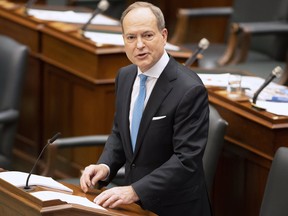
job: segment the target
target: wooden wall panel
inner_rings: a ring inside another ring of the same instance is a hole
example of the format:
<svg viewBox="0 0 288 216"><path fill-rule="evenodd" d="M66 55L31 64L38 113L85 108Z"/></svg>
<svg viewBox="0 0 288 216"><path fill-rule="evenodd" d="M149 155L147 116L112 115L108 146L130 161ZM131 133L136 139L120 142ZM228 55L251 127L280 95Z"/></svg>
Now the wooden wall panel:
<svg viewBox="0 0 288 216"><path fill-rule="evenodd" d="M61 132L63 137L79 136L84 135L109 134L111 130L114 112L114 83L113 79L106 83L94 84L73 75L54 66L49 64L45 64L44 91L45 128L45 132L44 137L50 137L57 132ZM102 151L102 148L84 148L86 149L68 150L63 151L61 163L68 165L65 169L72 163L71 170L75 164L75 170L82 166L86 166L91 163L95 163Z"/></svg>
<svg viewBox="0 0 288 216"><path fill-rule="evenodd" d="M236 216L252 216L259 215L259 212L270 167L271 165L271 160L264 159L250 152L236 146L232 143L226 142L220 159L219 164L215 179L215 185L212 197L212 205L214 210L215 216L227 216L231 215Z"/></svg>

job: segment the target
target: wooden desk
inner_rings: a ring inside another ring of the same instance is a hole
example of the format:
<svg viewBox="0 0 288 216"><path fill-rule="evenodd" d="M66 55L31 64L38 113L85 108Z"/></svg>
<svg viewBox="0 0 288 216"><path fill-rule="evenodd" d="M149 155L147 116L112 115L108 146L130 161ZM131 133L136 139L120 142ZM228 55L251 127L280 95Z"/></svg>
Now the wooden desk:
<svg viewBox="0 0 288 216"><path fill-rule="evenodd" d="M226 97L225 91L216 91L209 88L209 102L217 109L220 114L229 124L225 138L225 145L220 160L215 180L212 198L214 211L216 216L244 216L252 216L259 215L260 208L268 174L274 154L277 148L281 146L288 146L288 117L274 115L265 111L260 111L252 108L250 102L246 101L239 102L231 100Z"/></svg>
<svg viewBox="0 0 288 216"><path fill-rule="evenodd" d="M82 215L93 216L140 216L157 216L154 213L144 210L139 206L135 204L123 205L115 209L107 209L107 211L97 209L74 204L70 204L63 201L59 200L42 201L23 190L12 185L7 182L0 179L0 209L1 215L17 216L22 215L36 216L40 215L51 216L55 215L60 216L78 216ZM79 187L74 185L68 184L64 184L73 190L73 194L81 197L85 197L91 201L101 192L98 190L91 190L88 194L83 193ZM38 186L31 192L42 191L49 191L49 189Z"/></svg>

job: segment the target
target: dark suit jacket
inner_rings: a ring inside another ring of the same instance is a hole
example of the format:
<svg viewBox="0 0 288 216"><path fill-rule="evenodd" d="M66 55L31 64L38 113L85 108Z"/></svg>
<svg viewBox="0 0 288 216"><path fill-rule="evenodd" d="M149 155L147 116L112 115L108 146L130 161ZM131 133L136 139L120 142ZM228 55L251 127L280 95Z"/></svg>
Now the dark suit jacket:
<svg viewBox="0 0 288 216"><path fill-rule="evenodd" d="M129 111L132 87L137 73L137 68L134 64L120 69L116 79L116 110L112 132L108 139L103 152L98 162L107 164L110 168L110 180L114 177L118 169L125 164L125 177L127 185L132 185L139 198L143 207L160 215L179 215L183 216L192 214L197 216L210 215L209 203L205 183L202 164L202 158L208 135L209 112L207 92L197 74L175 61L171 56L167 65L157 81L144 111L137 138L135 152L132 152L129 125ZM158 120L153 120L153 117L159 117L166 116Z"/></svg>

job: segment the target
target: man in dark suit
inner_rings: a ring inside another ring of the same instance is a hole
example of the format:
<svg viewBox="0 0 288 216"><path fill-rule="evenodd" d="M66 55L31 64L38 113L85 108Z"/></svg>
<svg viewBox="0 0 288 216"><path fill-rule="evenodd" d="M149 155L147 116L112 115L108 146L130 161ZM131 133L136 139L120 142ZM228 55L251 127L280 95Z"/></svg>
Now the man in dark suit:
<svg viewBox="0 0 288 216"><path fill-rule="evenodd" d="M81 177L80 181L83 191L87 192L89 187L93 186L99 181L110 182L120 168L125 164L125 178L127 186L116 187L106 190L96 197L94 201L102 206L113 208L121 204L139 203L144 208L164 216L193 215L198 216L211 215L209 201L205 184L202 162L202 158L208 135L209 112L207 92L198 76L188 68L180 64L167 54L164 48L168 34L161 10L149 3L137 2L128 7L123 13L121 19L126 55L133 64L120 69L116 79L116 110L112 132L108 139L103 152L97 164L86 167ZM136 138L134 128L138 129L134 124L134 111L138 109L138 95L142 95L138 85L144 74L146 78L144 90L146 94L143 108L136 115L143 112L139 128Z"/></svg>

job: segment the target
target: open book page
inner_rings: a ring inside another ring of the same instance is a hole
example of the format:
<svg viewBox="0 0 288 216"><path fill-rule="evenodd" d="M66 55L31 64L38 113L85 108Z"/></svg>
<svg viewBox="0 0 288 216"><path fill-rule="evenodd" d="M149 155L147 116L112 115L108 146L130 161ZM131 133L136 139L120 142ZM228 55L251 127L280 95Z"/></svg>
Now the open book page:
<svg viewBox="0 0 288 216"><path fill-rule="evenodd" d="M106 209L87 199L87 198L74 195L71 195L63 193L58 192L46 191L41 191L37 192L29 193L32 195L43 201L45 201L59 199L63 201L71 204L75 204L93 208L99 209L107 211Z"/></svg>
<svg viewBox="0 0 288 216"><path fill-rule="evenodd" d="M34 185L47 187L48 188L66 191L69 192L73 192L73 190L56 181L50 177L46 177L38 175L32 174L29 180L29 186L34 186ZM0 174L0 178L4 180L17 187L23 187L25 186L28 175L28 173L16 171L7 171L5 172L1 172Z"/></svg>

